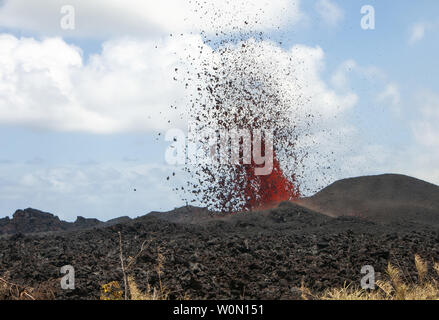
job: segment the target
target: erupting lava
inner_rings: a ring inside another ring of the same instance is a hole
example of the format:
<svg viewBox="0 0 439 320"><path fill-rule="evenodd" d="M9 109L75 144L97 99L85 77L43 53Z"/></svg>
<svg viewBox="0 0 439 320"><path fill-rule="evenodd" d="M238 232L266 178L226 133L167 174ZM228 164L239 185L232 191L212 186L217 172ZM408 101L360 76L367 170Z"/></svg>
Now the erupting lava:
<svg viewBox="0 0 439 320"><path fill-rule="evenodd" d="M246 201L242 208L245 210L264 209L280 202L294 200L300 197L300 192L298 187L294 184L296 179L292 175L291 180L287 179L283 173L279 162L274 153L273 162L273 169L271 173L272 174L260 176L255 175L254 165L244 167L245 175L245 184L244 194Z"/></svg>
<svg viewBox="0 0 439 320"><path fill-rule="evenodd" d="M254 36L239 40L224 41L214 44L207 40L197 48L197 57L189 56L187 60L196 65L192 73L188 72L183 79L190 98L189 113L191 124L201 131L207 128L219 132L235 130L246 130L252 133L263 130L272 131L272 170L266 175L259 175L254 171L262 166L253 159L245 164L211 162L189 163L185 169L190 177L186 187L178 188L186 191L186 202L198 202L214 211L228 212L247 211L266 208L282 201L296 200L300 195L299 181L301 176L301 162L304 158L304 145L298 142L300 137L306 137L313 117L304 113L302 106L306 99L301 92L302 87L297 78L294 64L284 62L290 60L288 53L278 47ZM261 143L261 152L265 154L264 143Z"/></svg>

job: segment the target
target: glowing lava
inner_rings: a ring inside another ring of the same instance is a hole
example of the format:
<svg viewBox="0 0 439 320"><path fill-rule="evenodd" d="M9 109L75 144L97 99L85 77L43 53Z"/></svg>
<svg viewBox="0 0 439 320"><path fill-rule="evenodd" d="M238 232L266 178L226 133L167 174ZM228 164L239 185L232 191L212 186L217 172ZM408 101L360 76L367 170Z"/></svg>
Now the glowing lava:
<svg viewBox="0 0 439 320"><path fill-rule="evenodd" d="M273 162L273 169L271 174L263 176L256 176L255 173L254 166L247 166L244 168L246 181L244 183L245 187L243 191L245 196L245 204L243 208L244 210L265 209L283 201L288 201L297 199L300 195L300 191L294 184L294 176L292 177L292 181L286 178L281 169L280 164L275 155L274 157Z"/></svg>

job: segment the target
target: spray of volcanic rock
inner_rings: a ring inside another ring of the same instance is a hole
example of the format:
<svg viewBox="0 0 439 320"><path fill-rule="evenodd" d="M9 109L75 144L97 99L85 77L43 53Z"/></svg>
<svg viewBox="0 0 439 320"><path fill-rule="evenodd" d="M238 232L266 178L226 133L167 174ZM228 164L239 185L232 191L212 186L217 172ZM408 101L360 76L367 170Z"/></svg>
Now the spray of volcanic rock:
<svg viewBox="0 0 439 320"><path fill-rule="evenodd" d="M252 37L245 40L235 41L221 41L213 46L200 46L200 56L192 61L199 64L196 73L187 77L187 88L191 87L189 144L198 146L187 151L198 156L190 157L186 169L192 178L188 184L187 190L193 199L207 206L211 209L228 212L263 208L279 202L299 198L301 189L297 179L302 173L299 165L306 155L306 151L298 142L300 137L307 136L313 117L304 113L302 106L308 99L302 95L301 85L295 75L294 65L288 53L272 43Z"/></svg>
<svg viewBox="0 0 439 320"><path fill-rule="evenodd" d="M187 157L185 171L189 174L188 185L175 189L185 193L185 202L197 203L218 211L228 212L245 211L267 207L280 201L293 200L316 189L303 182L317 181L316 174L310 174L309 166L319 177L323 167L327 169L329 161L321 161L315 137L321 141L320 119L319 108L338 100L332 92L328 94L324 84L319 81L317 72L322 54L321 48L311 48L298 45L285 50L280 42L266 37L262 31L275 32L279 38L279 27L296 17L298 5L290 1L254 2L249 11L248 1L225 1L220 2L214 1L192 1L194 12L198 12L205 28L198 41L193 39L198 36L193 35L187 40L186 56L182 58L182 65L176 68L176 80L184 84L188 94L182 118L189 116L190 129L186 153ZM279 17L268 14L275 3L282 9ZM317 95L317 102L310 102Z"/></svg>

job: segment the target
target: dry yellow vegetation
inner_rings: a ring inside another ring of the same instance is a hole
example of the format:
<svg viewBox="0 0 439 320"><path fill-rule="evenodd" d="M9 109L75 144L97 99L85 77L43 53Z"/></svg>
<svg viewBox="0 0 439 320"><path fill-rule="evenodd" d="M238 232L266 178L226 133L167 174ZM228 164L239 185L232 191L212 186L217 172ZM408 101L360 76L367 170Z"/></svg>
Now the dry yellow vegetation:
<svg viewBox="0 0 439 320"><path fill-rule="evenodd" d="M165 258L160 249L161 248L157 248L157 259L155 269L158 279L158 287L152 287L148 283L144 291L140 290L133 276L128 274L137 259L144 250L148 241L144 241L138 253L135 257L124 258L122 247L122 239L121 234L119 231L120 251L120 256L121 266L123 274L124 289L123 291L118 281L114 281L101 286L101 294L100 299L103 300L168 300L170 292L167 289L162 282L162 278ZM186 296L182 298L186 300Z"/></svg>
<svg viewBox="0 0 439 320"><path fill-rule="evenodd" d="M0 277L0 300L55 300L56 284L57 280L53 280L42 283L36 287L23 286L13 282L9 278L9 274L6 273L4 276Z"/></svg>
<svg viewBox="0 0 439 320"><path fill-rule="evenodd" d="M323 294L313 295L307 288L302 285L302 298L307 299L334 300L439 300L439 280L433 277L428 277L428 263L422 259L419 255L415 255L415 264L418 276L416 282L409 283L403 280L401 271L389 262L386 272L388 280L377 280L376 283L377 288L374 290L365 290L357 288L351 285L344 286L343 288L335 288L327 289ZM439 263L433 263L433 268L439 277Z"/></svg>

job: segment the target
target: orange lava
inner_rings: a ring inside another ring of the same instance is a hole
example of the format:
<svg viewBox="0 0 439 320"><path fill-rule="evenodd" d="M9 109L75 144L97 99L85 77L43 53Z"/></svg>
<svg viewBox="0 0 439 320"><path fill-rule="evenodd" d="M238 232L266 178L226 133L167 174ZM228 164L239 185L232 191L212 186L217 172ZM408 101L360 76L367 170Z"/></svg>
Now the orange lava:
<svg viewBox="0 0 439 320"><path fill-rule="evenodd" d="M295 180L294 175L290 180L286 178L280 167L280 164L274 153L273 162L273 169L270 175L258 176L255 173L256 164L245 166L244 190L245 200L244 210L267 209L283 201L290 201L298 199L300 196L299 188L294 185Z"/></svg>

